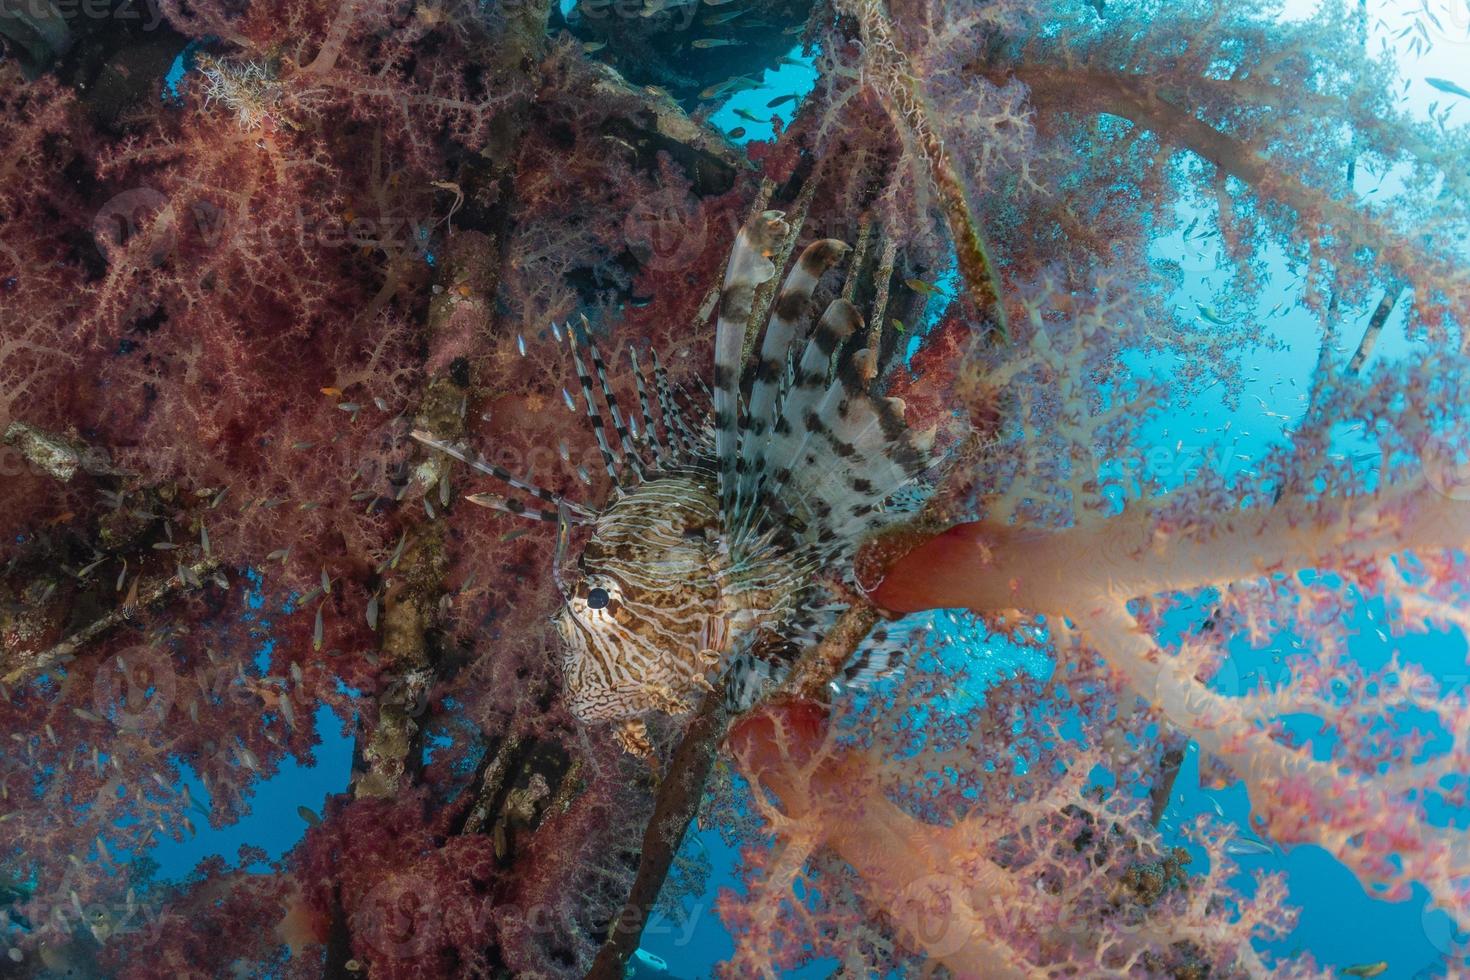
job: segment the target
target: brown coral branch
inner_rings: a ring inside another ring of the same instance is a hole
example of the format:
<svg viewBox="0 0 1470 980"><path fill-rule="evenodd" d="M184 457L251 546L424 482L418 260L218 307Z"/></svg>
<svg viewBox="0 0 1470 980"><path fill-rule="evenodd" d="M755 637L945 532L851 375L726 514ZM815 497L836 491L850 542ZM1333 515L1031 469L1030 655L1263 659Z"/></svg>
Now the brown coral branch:
<svg viewBox="0 0 1470 980"><path fill-rule="evenodd" d="M1428 254L1403 235L1341 199L1309 185L1243 141L1199 118L1191 109L1172 100L1146 77L1104 70L1032 64L990 72L987 77L995 84L1005 84L1012 78L1024 82L1031 91L1033 105L1048 113L1105 113L1126 118L1155 132L1163 142L1190 150L1227 174L1250 184L1259 193L1293 208L1299 216L1313 216L1348 247L1375 250L1401 275L1424 284L1435 283L1443 293L1465 295L1470 289L1464 271Z"/></svg>
<svg viewBox="0 0 1470 980"><path fill-rule="evenodd" d="M1356 374L1370 355L1385 324L1403 291L1402 284L1394 283L1389 286L1369 321L1359 345L1348 365L1347 373Z"/></svg>
<svg viewBox="0 0 1470 980"><path fill-rule="evenodd" d="M912 136L923 161L938 190L944 215L955 247L958 267L967 289L967 298L982 318L1002 340L1008 336L1007 318L1002 300L998 274L981 231L976 208L934 122L918 78L895 37L889 17L879 0L849 0L838 4L838 9L856 18L861 31L865 51L871 61L872 75L895 125Z"/></svg>
<svg viewBox="0 0 1470 980"><path fill-rule="evenodd" d="M50 648L28 655L14 656L13 662L7 663L3 681L8 685L24 681L73 659L82 648L133 616L139 609L151 607L179 592L192 587L189 580L197 582L213 574L221 566L218 558L208 557L183 569L189 576L176 573L139 590L135 601L121 605Z"/></svg>
<svg viewBox="0 0 1470 980"><path fill-rule="evenodd" d="M608 937L586 975L587 980L623 980L628 959L638 947L642 932L690 823L696 816L706 783L729 720L724 707L725 694L722 687L707 693L671 758L655 804L654 812L645 830L639 864L632 887L619 915L613 920Z"/></svg>

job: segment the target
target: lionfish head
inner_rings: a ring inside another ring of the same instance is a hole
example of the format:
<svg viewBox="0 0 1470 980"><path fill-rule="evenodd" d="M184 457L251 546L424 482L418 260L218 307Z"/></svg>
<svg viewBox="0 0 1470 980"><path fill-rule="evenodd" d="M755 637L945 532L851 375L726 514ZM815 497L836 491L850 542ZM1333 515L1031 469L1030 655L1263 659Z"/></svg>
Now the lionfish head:
<svg viewBox="0 0 1470 980"><path fill-rule="evenodd" d="M645 713L651 705L683 709L686 693L700 686L719 657L724 637L716 491L707 476L694 473L655 476L624 493L596 517L591 535L569 575L557 575L564 601L553 621L563 644L562 667L570 709L583 720L623 720Z"/></svg>

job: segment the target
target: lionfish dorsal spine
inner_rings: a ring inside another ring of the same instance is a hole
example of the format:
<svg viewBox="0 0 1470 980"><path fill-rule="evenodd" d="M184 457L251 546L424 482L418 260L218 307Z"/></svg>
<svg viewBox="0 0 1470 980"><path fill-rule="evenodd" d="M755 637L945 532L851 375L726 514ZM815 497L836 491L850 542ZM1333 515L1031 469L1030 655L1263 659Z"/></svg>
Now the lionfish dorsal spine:
<svg viewBox="0 0 1470 980"><path fill-rule="evenodd" d="M418 429L411 432L412 438L425 445L500 481L510 487L519 490L555 507L566 507L572 522L577 523L591 519L594 515L584 507L523 478L517 476L472 451L468 451L437 438L425 430ZM508 501L498 504L477 500L481 505L536 519L555 519L555 512L535 511L526 508L517 501ZM545 513L550 513L550 518L540 517Z"/></svg>
<svg viewBox="0 0 1470 980"><path fill-rule="evenodd" d="M671 462L670 456L659 436L654 422L649 394L649 384L637 354L636 348L630 345L628 351L634 379L639 408L639 415L644 437L659 463L664 464Z"/></svg>
<svg viewBox="0 0 1470 980"><path fill-rule="evenodd" d="M654 367L654 380L656 394L665 423L664 427L675 455L688 457L694 453L697 443L695 435L678 404L666 370L662 364L657 349L655 348L650 351Z"/></svg>
<svg viewBox="0 0 1470 980"><path fill-rule="evenodd" d="M571 351L583 399L585 414L592 428L606 472L616 486L620 481L620 473L616 457L613 453L606 434L606 425L594 396L592 378L580 353L575 325L569 322L565 326L568 345Z"/></svg>
<svg viewBox="0 0 1470 980"><path fill-rule="evenodd" d="M605 403L622 451L624 464L641 480L647 477L643 460L636 447L628 427L622 417L617 397L610 384L605 363L584 316L583 323L587 346L600 391Z"/></svg>

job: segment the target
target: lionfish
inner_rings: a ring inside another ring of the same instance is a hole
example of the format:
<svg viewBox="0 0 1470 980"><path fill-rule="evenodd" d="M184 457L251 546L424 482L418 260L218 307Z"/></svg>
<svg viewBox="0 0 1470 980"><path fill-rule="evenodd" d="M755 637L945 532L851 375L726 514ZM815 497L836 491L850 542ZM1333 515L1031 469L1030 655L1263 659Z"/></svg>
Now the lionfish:
<svg viewBox="0 0 1470 980"><path fill-rule="evenodd" d="M594 510L522 479L477 455L417 430L414 437L541 503L474 494L474 502L558 526L552 576L563 598L554 622L564 646L561 664L568 707L583 722L616 722L616 739L630 753L651 753L645 718L656 711L676 715L692 710L694 697L722 680L730 708L740 710L785 677L797 656L821 640L841 609L817 577L823 570L848 568L861 542L893 513L892 498L926 470L934 432L912 433L904 422L904 403L868 393L874 353L845 343L863 324L851 301L835 298L800 344L799 329L820 279L849 249L837 239L817 240L804 249L776 297L754 368L742 377L742 354L757 287L777 274L770 257L790 230L781 211L765 211L741 227L729 258L717 312L711 416L690 424L655 350L651 385L632 346L629 350L639 410L625 421L594 338L566 325L585 411L613 488L602 509ZM889 671L901 644L880 625L848 663L842 679L854 683ZM590 525L591 533L570 574L563 568L571 525ZM650 387L663 424L655 424Z"/></svg>

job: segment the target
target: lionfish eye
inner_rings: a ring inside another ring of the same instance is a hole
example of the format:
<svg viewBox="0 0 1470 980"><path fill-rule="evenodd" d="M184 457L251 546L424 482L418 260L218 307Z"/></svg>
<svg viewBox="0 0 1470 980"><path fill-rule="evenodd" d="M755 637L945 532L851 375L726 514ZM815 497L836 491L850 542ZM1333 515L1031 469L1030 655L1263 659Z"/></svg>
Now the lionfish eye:
<svg viewBox="0 0 1470 980"><path fill-rule="evenodd" d="M610 601L610 596L606 589L599 587L594 587L588 592L587 603L589 608L594 609L601 609L607 607Z"/></svg>

